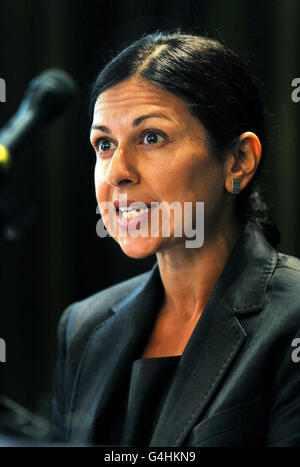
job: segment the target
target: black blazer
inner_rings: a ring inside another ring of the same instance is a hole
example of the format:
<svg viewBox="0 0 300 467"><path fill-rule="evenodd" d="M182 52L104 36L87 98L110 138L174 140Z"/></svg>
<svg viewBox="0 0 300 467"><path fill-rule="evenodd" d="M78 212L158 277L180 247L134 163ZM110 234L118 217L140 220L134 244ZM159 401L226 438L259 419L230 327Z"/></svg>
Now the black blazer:
<svg viewBox="0 0 300 467"><path fill-rule="evenodd" d="M292 344L293 340L300 337L300 260L277 252L265 239L260 231L253 223L249 222L236 245L198 322L182 356L153 434L150 446L300 446L300 365L291 354L297 350ZM54 381L53 423L52 436L82 443L94 443L97 429L99 444L105 445L105 431L110 416L118 406L118 396L131 369L132 362L140 356L152 329L163 292L157 262L151 271L113 286L69 307L62 316L59 326L59 352Z"/></svg>

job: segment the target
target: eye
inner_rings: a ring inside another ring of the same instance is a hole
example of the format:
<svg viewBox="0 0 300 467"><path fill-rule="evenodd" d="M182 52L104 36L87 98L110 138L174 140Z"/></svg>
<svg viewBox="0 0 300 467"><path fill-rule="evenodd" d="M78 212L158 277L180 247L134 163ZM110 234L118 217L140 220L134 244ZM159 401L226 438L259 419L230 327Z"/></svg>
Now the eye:
<svg viewBox="0 0 300 467"><path fill-rule="evenodd" d="M149 130L143 134L143 144L151 145L159 143L165 140L165 138L160 132L152 130Z"/></svg>
<svg viewBox="0 0 300 467"><path fill-rule="evenodd" d="M102 153L107 152L113 149L116 149L116 145L111 141L105 138L102 138L98 140L96 144L96 149L98 153Z"/></svg>

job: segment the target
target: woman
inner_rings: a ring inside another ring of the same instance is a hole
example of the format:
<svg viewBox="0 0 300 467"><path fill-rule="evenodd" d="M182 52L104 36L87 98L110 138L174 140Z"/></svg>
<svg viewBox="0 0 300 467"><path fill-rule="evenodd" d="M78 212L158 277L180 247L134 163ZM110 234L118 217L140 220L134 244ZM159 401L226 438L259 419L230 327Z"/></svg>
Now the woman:
<svg viewBox="0 0 300 467"><path fill-rule="evenodd" d="M93 87L91 98L92 120L91 141L96 153L95 182L97 199L105 226L127 255L137 259L156 253L157 261L151 271L116 285L69 307L62 316L59 328L59 355L55 376L53 418L56 435L74 442L95 443L99 445L156 446L291 446L300 445L300 368L292 357L300 327L299 260L279 253L274 248L279 240L278 231L269 220L256 184L264 144L263 111L256 87L246 67L235 54L216 41L191 35L159 32L142 38L118 54L100 73ZM204 241L201 247L186 247L187 235L175 235L178 227L189 224L190 229L197 224L197 203L204 203ZM169 221L170 233L164 236L161 218L154 235L151 229L158 206L173 204L183 208L188 202L192 209L180 218L170 211ZM110 215L107 206L114 206L115 217ZM141 213L134 203L143 203Z"/></svg>

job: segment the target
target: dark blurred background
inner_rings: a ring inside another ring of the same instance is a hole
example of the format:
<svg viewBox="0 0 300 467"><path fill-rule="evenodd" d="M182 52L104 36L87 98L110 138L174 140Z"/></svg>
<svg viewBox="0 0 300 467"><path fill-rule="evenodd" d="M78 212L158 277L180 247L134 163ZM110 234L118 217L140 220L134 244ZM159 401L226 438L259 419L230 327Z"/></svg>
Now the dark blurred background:
<svg viewBox="0 0 300 467"><path fill-rule="evenodd" d="M300 231L299 212L300 203L298 139L297 130L300 125L300 105L291 101L291 81L300 75L300 44L297 33L300 4L299 0L157 0L145 1L123 0L116 1L66 0L0 0L0 77L5 79L7 88L7 103L0 103L0 129L13 114L21 101L29 81L44 70L53 67L62 68L71 74L79 85L80 95L64 114L43 130L24 147L9 173L9 184L20 200L36 209L36 219L20 240L2 243L0 253L1 287L0 337L5 339L7 347L7 363L1 363L2 394L33 412L49 419L53 372L56 356L56 331L59 317L67 305L119 281L149 269L156 258L138 260L128 259L110 237L100 239L96 234L97 215L93 181L94 154L89 145L88 89L99 68L119 49L144 34L160 29L166 30L181 26L185 31L203 34L220 40L240 54L260 81L261 91L268 117L267 122L270 138L265 164L265 191L272 215L281 230L282 238L279 250L300 257L300 245L298 241Z"/></svg>

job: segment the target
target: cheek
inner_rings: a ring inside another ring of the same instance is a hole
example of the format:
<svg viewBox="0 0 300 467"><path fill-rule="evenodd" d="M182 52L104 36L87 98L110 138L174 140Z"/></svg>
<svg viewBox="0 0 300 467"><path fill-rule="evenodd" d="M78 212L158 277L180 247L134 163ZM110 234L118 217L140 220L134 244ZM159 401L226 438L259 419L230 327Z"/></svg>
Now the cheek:
<svg viewBox="0 0 300 467"><path fill-rule="evenodd" d="M191 190L200 195L204 198L203 200L208 197L212 194L216 194L223 185L223 176L222 165L211 156L206 154L206 155L198 157L196 155L191 159L188 170L186 172L186 185L191 188Z"/></svg>
<svg viewBox="0 0 300 467"><path fill-rule="evenodd" d="M95 166L94 175L95 192L98 203L109 200L107 198L109 189L109 185L106 183L105 178L105 173L103 165L97 162Z"/></svg>
<svg viewBox="0 0 300 467"><path fill-rule="evenodd" d="M209 155L205 153L193 152L183 153L182 151L165 170L163 174L164 183L163 184L165 193L172 194L173 199L177 198L180 201L190 201L194 200L205 201L216 188L216 184L220 183L220 165Z"/></svg>

